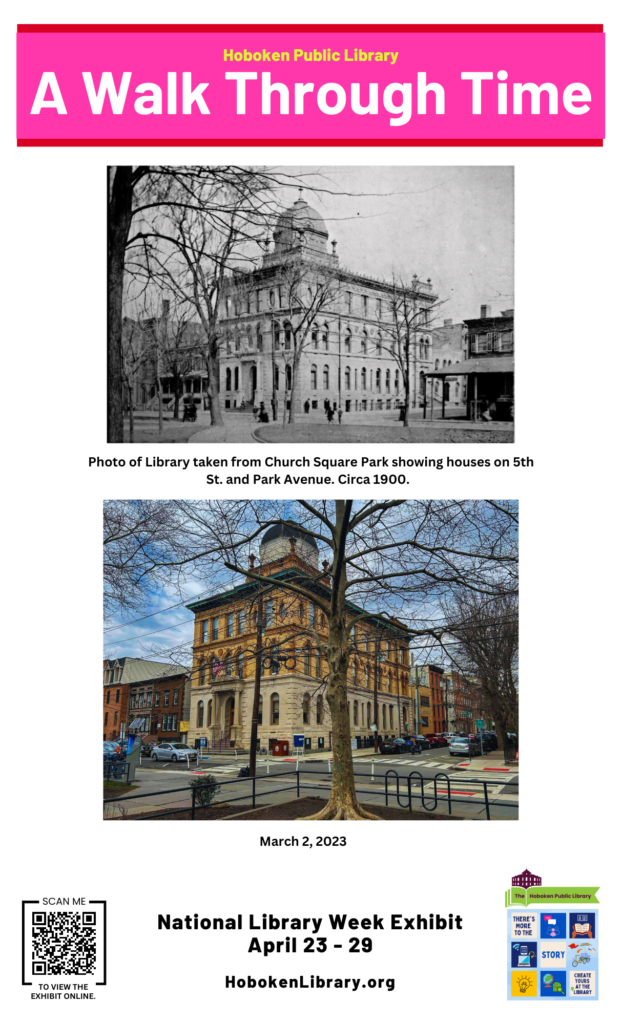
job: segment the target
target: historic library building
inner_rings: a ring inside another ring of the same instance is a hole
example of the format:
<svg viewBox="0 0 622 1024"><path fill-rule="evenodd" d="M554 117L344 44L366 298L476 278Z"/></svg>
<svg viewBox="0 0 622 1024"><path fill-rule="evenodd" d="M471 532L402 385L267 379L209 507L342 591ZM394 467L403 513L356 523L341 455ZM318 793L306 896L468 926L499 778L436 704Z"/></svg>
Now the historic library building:
<svg viewBox="0 0 622 1024"><path fill-rule="evenodd" d="M319 555L315 540L301 532L293 522L270 527L261 539L259 571L272 586L264 594L264 622L259 713L259 746L270 750L277 741L288 741L292 749L294 735L304 735L305 749L329 749L332 745L331 716L325 697L326 661L310 630L328 641L327 621L314 602L314 596L329 594L328 584L317 579ZM255 679L258 583L250 580L230 590L187 606L195 614L189 743L198 747L203 738L206 746L249 748ZM374 719L374 684L377 688L379 734L388 737L398 735L408 727L412 732L413 706L409 676L408 636L401 622L380 617L357 625L354 639L356 653L351 662L348 698L352 738L371 736ZM280 579L292 581L309 593L306 600L279 586ZM349 605L353 617L363 609Z"/></svg>
<svg viewBox="0 0 622 1024"><path fill-rule="evenodd" d="M404 378L396 354L404 353L404 337L408 333L411 404L423 404L425 374L434 369L432 309L437 299L430 282L415 277L405 286L399 284L396 312L394 284L360 275L340 267L334 240L329 244L329 235L322 217L301 198L276 219L273 248L267 249L257 270L235 274L227 282L219 315L225 340L220 359L220 394L224 410L264 404L266 411L283 413L285 403L291 403L293 388L295 414L326 409L326 402L346 412L393 410L404 401Z"/></svg>

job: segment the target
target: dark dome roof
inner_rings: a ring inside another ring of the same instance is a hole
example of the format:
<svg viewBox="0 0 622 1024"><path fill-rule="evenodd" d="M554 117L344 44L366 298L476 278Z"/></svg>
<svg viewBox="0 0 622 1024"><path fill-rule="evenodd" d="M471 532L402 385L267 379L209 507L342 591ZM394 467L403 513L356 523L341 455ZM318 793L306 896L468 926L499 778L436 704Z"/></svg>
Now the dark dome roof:
<svg viewBox="0 0 622 1024"><path fill-rule="evenodd" d="M261 546L269 541L282 537L291 537L300 540L316 549L318 548L315 538L302 532L296 528L299 525L291 521L291 523L282 523L276 524L269 528L263 536L261 542Z"/></svg>
<svg viewBox="0 0 622 1024"><path fill-rule="evenodd" d="M321 215L304 200L300 198L289 208L279 215L276 224L276 230L292 229L312 231L328 238L328 231Z"/></svg>

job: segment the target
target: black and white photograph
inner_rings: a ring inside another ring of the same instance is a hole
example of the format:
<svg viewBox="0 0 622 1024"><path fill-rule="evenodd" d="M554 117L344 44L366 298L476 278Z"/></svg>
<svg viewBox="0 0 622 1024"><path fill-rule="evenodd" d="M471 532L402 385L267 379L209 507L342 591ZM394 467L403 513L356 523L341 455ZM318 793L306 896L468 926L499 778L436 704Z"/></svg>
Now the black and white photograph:
<svg viewBox="0 0 622 1024"><path fill-rule="evenodd" d="M108 439L112 443L508 443L514 442L514 168L510 166L309 167L179 166L110 166L108 177Z"/></svg>

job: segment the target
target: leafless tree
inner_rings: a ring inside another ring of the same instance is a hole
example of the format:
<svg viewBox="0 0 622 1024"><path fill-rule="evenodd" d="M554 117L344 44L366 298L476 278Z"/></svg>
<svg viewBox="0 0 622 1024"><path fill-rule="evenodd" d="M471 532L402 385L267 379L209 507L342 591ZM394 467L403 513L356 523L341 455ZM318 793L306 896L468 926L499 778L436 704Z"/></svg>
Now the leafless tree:
<svg viewBox="0 0 622 1024"><path fill-rule="evenodd" d="M448 621L448 628L455 642L448 649L455 667L475 678L469 693L472 703L477 702L483 713L493 718L500 747L506 744L509 731L518 734L518 602L516 594L512 593L489 596L459 588L444 605Z"/></svg>
<svg viewBox="0 0 622 1024"><path fill-rule="evenodd" d="M156 579L167 573L178 582L191 575L208 580L213 591L236 575L264 586L267 578L249 564L249 554L268 525L294 521L302 534L314 539L326 554L325 565L306 581L279 579L279 588L309 600L309 586L315 584L312 600L327 622L326 634L307 625L307 632L327 664L326 697L332 717L334 770L329 801L317 817L338 819L375 817L361 807L355 791L347 699L348 668L356 649L352 641L352 629L360 623L386 621L388 629L399 619L399 629L409 636L412 648L438 652L453 634L440 602L456 593L468 593L489 600L517 594L517 505L506 501L424 501L396 499L383 501L301 501L288 503L263 501L183 501L154 503L155 523L158 527L157 508L161 504L174 518L164 520L161 544L142 543L140 528L136 536L122 521L113 534L115 558L110 571L122 574L120 592L128 581L130 595L151 574ZM140 515L140 509L131 507L128 514Z"/></svg>

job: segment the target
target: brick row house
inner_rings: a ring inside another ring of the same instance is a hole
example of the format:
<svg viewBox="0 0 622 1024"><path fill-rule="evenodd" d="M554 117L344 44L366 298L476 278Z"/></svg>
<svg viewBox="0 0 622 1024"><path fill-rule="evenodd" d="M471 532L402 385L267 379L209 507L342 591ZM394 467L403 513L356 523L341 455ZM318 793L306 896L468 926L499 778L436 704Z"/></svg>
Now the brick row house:
<svg viewBox="0 0 622 1024"><path fill-rule="evenodd" d="M113 740L125 738L130 734L140 734L147 742L182 738L187 731L189 704L188 670L183 667L160 662L126 657L104 660L103 683L103 740Z"/></svg>

